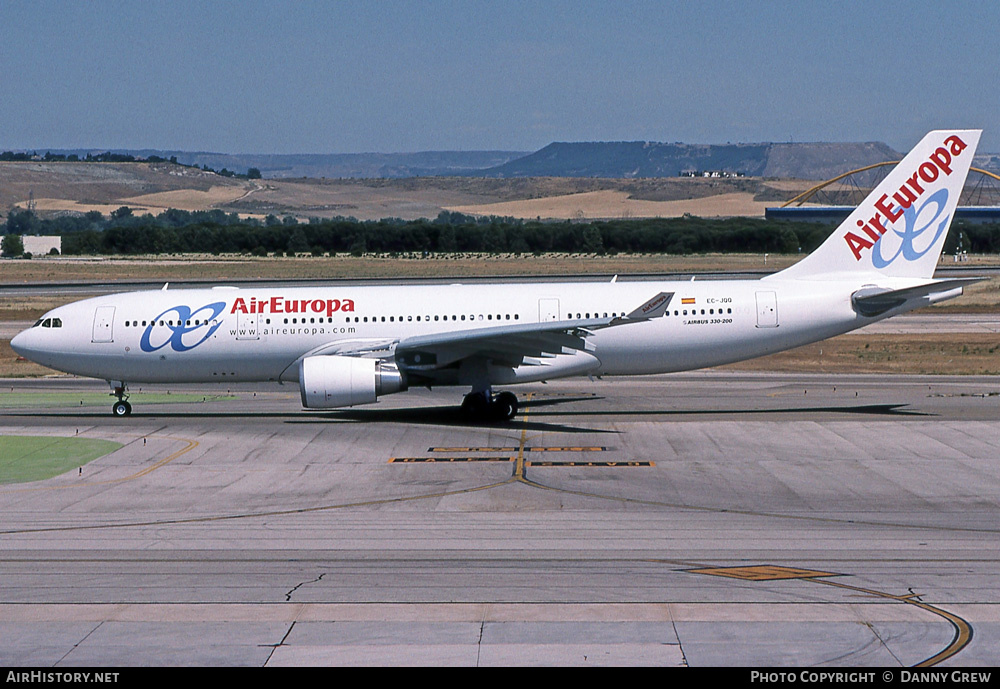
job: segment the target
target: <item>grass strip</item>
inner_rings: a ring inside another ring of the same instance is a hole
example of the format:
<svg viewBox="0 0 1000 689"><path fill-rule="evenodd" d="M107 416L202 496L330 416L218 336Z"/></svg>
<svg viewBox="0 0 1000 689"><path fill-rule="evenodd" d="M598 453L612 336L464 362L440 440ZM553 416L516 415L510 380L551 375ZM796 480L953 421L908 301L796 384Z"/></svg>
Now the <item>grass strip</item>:
<svg viewBox="0 0 1000 689"><path fill-rule="evenodd" d="M43 480L62 474L108 454L122 447L120 443L106 440L71 437L0 436L0 484L22 483Z"/></svg>

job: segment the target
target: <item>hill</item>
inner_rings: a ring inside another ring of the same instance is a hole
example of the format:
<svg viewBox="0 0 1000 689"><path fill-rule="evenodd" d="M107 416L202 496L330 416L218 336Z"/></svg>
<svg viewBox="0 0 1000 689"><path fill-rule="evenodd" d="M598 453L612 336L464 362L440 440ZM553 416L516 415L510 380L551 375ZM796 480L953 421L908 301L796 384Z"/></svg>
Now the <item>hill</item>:
<svg viewBox="0 0 1000 689"><path fill-rule="evenodd" d="M811 186L811 179L826 179L848 170L901 157L886 145L877 143L747 144L701 145L640 142L553 143L532 154L509 159L510 152L430 152L410 154L367 154L280 156L240 156L162 151L131 151L138 156L177 157L178 162L92 162L0 161L0 215L13 206L24 208L32 198L39 215L79 214L94 210L107 214L126 205L136 213L159 213L167 209L214 210L260 217L293 215L300 218L348 216L363 219L435 217L443 210L472 214L538 218L579 219L697 215L705 217L763 216L765 207L782 202ZM265 179L238 179L200 169L201 165L238 171L253 166L265 171ZM708 170L738 173L747 177L678 177L679 172ZM455 171L451 177L435 173L446 169Z"/></svg>
<svg viewBox="0 0 1000 689"><path fill-rule="evenodd" d="M758 177L785 177L822 180L867 165L902 158L900 154L883 143L775 143L718 145L642 142L586 142L582 143L553 143L534 153L491 168L470 173L488 177L526 177L549 176L625 178L660 177L675 177L684 172L716 171Z"/></svg>
<svg viewBox="0 0 1000 689"><path fill-rule="evenodd" d="M139 211L157 212L168 207L195 210L238 199L254 186L248 181L225 177L198 169L165 163L137 163L51 162L30 161L26 162L0 162L0 213L13 206L25 207L28 200L33 197L39 213L67 211L83 213L93 209L108 213L121 205L128 205Z"/></svg>
<svg viewBox="0 0 1000 689"><path fill-rule="evenodd" d="M395 178L458 175L500 165L514 159L525 156L528 152L506 151L430 151L410 153L304 154L236 154L149 149L113 149L109 153L119 153L145 159L154 156L167 160L174 158L183 165L244 173L251 168L257 168L264 178L274 179L295 178ZM82 159L89 153L97 153L88 149L51 149L51 153L61 155L75 155ZM42 154L49 149L37 149Z"/></svg>
<svg viewBox="0 0 1000 689"><path fill-rule="evenodd" d="M698 144L645 142L554 142L533 153L510 151L432 151L409 153L307 154L233 154L145 149L110 151L142 158L174 159L184 165L244 173L251 168L257 168L265 179L384 179L453 176L504 178L533 177L577 177L631 179L640 178L675 177L684 172L718 171L754 177L772 177L824 180L848 171L876 163L900 159L902 155L882 143L772 143ZM84 156L91 151L81 149L50 151L55 154Z"/></svg>

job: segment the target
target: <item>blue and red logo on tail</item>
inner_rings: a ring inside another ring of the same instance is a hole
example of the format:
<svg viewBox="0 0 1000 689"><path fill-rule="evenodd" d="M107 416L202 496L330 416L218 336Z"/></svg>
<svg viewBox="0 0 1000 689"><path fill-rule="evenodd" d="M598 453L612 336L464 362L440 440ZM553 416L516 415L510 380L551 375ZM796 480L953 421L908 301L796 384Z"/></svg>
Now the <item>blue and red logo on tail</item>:
<svg viewBox="0 0 1000 689"><path fill-rule="evenodd" d="M872 250L872 263L877 268L888 266L901 255L908 261L916 260L928 252L948 226L948 216L939 224L932 240L926 243L922 250L915 247L914 242L936 223L947 203L949 196L947 188L942 188L932 193L917 208L916 203L935 181L952 175L952 160L961 155L968 145L958 136L953 134L945 139L942 146L938 146L899 187L890 200L888 194L882 194L873 204L876 211L867 221L861 219L857 220L858 231L848 231L843 237L856 260L860 261L865 251ZM890 228L900 238L900 245L891 257L886 258L883 251L884 237ZM937 207L933 217L918 228L917 223L923 211L932 204ZM900 231L890 226L904 218L904 229Z"/></svg>

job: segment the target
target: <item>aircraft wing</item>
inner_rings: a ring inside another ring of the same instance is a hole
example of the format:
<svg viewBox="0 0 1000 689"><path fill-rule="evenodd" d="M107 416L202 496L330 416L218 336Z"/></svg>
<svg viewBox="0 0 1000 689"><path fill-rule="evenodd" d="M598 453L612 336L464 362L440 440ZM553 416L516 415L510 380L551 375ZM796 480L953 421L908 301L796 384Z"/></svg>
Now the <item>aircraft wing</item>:
<svg viewBox="0 0 1000 689"><path fill-rule="evenodd" d="M351 356L367 358L387 358L391 356L397 342L393 339L353 339L339 340L327 343L315 348L304 354L301 358L318 355L330 355Z"/></svg>
<svg viewBox="0 0 1000 689"><path fill-rule="evenodd" d="M392 339L346 339L326 343L315 348L298 357L287 365L278 377L279 382L286 380L289 371L295 371L302 359L313 356L327 356L334 355L373 359L392 359L396 341Z"/></svg>
<svg viewBox="0 0 1000 689"><path fill-rule="evenodd" d="M395 360L400 367L410 371L429 371L445 367L467 358L487 359L497 364L517 367L528 358L544 358L574 351L593 351L593 345L587 339L596 330L639 322L662 315L671 302L674 293L660 293L625 316L509 324L416 336L401 339L395 346Z"/></svg>

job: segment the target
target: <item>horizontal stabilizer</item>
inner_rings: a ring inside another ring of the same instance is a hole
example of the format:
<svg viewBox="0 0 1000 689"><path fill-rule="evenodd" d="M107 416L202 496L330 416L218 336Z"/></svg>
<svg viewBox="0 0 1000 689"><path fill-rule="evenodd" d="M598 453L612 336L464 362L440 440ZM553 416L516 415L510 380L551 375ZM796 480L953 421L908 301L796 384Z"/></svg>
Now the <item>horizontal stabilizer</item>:
<svg viewBox="0 0 1000 689"><path fill-rule="evenodd" d="M880 315L913 299L926 298L928 304L934 303L961 295L964 287L986 279L982 276L973 278L961 278L935 281L912 287L893 290L875 287L862 288L852 295L852 305L861 316L872 317Z"/></svg>

